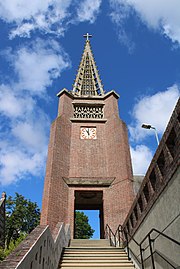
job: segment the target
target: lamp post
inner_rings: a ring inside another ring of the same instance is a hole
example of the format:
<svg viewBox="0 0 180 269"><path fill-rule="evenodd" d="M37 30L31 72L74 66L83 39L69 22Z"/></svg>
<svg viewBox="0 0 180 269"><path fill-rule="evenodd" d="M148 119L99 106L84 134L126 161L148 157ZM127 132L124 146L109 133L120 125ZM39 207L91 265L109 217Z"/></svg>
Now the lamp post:
<svg viewBox="0 0 180 269"><path fill-rule="evenodd" d="M156 128L152 126L149 124L142 124L142 126L141 127L145 129L153 129L154 130L157 142L158 146L159 144L159 140Z"/></svg>

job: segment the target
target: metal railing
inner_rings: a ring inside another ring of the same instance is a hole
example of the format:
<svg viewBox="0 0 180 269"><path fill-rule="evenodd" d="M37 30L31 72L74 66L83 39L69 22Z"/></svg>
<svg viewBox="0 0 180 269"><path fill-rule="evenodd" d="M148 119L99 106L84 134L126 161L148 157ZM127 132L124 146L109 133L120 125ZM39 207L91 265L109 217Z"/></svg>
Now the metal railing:
<svg viewBox="0 0 180 269"><path fill-rule="evenodd" d="M127 253L129 261L131 259L130 254L131 251L135 257L140 264L142 269L145 269L145 264L144 266L145 260L146 260L150 258L151 259L152 269L156 269L155 264L154 254L153 247L152 243L153 244L159 236L161 236L169 240L179 246L180 246L180 242L176 240L154 228L150 230L150 231L143 239L139 244L133 237L120 225L118 227L115 233L113 233L113 232L109 225L107 223L105 230L105 238L109 239L110 241L110 245L115 247L119 246L120 247L126 247L127 249ZM131 249L129 245L129 243L131 240L138 246L139 250L139 254L138 256L134 254ZM173 268L177 268L174 265L159 253L158 254L159 256ZM144 259L144 254L147 249L149 249L150 255ZM144 249L143 245L147 240L147 245ZM154 232L156 233L156 237L151 236ZM140 257L140 261L138 257L139 255Z"/></svg>
<svg viewBox="0 0 180 269"><path fill-rule="evenodd" d="M105 233L105 238L108 239L109 239L110 243L110 245L116 247L117 245L116 244L115 235L109 225L107 224L105 228L105 232L104 235Z"/></svg>

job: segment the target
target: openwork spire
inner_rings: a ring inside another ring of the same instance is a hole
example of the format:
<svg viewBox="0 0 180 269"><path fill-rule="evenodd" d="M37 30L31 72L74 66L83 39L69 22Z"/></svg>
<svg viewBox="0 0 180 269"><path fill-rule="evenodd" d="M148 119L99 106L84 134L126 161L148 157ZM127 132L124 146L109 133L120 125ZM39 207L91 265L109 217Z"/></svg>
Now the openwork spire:
<svg viewBox="0 0 180 269"><path fill-rule="evenodd" d="M86 38L85 46L81 61L79 67L78 72L76 76L75 83L74 83L72 92L76 95L79 96L100 96L104 95L103 85L102 85L95 62L91 48L90 42L89 38L93 36L87 33L87 34L83 36Z"/></svg>

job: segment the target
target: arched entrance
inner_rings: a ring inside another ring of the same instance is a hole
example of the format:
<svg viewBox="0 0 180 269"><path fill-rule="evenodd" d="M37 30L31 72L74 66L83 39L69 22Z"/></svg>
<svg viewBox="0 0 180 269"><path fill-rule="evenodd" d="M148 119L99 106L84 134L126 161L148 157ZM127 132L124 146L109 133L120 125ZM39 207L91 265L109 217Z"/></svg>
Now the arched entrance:
<svg viewBox="0 0 180 269"><path fill-rule="evenodd" d="M103 207L103 191L75 191L74 208L74 217L75 215L75 211L78 210L98 210L99 212L99 218L100 228L99 226L100 232L100 238L104 238L104 226ZM74 226L74 235L75 233L75 224Z"/></svg>

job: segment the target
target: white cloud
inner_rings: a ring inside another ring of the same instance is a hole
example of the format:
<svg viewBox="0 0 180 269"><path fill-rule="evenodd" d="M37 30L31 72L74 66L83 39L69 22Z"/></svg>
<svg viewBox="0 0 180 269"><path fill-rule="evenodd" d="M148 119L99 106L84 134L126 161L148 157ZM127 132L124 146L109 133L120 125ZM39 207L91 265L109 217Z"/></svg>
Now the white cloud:
<svg viewBox="0 0 180 269"><path fill-rule="evenodd" d="M32 1L27 4L24 0L18 0L10 1L12 0L7 0L5 1L1 1L0 4L0 14L2 18L6 21L11 22L21 21L24 19L29 19L34 16L39 12L46 12L46 11L48 8L50 0L38 1Z"/></svg>
<svg viewBox="0 0 180 269"><path fill-rule="evenodd" d="M141 128L142 123L146 123L156 127L159 135L163 133L169 120L175 105L179 96L179 90L176 84L170 87L165 91L159 92L151 96L146 96L141 98L136 104L133 109L132 116L133 120L133 124L128 126L130 133L130 140L133 141L140 142L148 136L151 135L155 135L153 130L146 130ZM150 163L152 159L153 155L151 151L147 146L143 145L137 145L135 148L131 147L131 154L133 169L134 174L145 174Z"/></svg>
<svg viewBox="0 0 180 269"><path fill-rule="evenodd" d="M101 2L101 0L85 0L81 2L77 8L77 16L76 20L81 22L84 21L88 21L92 23L96 20L97 14L99 13Z"/></svg>
<svg viewBox="0 0 180 269"><path fill-rule="evenodd" d="M90 23L94 22L99 12L101 0L81 0L77 2L72 0L54 0L32 1L27 3L23 0L5 0L7 1L0 0L0 15L1 19L7 23L11 24L12 29L9 35L11 39L17 36L24 37L30 37L31 33L36 30L46 33L58 35L58 36L63 35L69 24L75 22L89 21Z"/></svg>
<svg viewBox="0 0 180 269"><path fill-rule="evenodd" d="M24 177L26 177L26 178L30 175L37 176L38 174L39 176L42 171L42 167L44 166L45 159L45 153L43 152L39 153L39 152L32 155L30 155L27 153L17 148L7 148L6 146L6 149L0 151L1 153L0 164L1 168L0 173L0 184L3 185L8 185L16 182L20 180Z"/></svg>
<svg viewBox="0 0 180 269"><path fill-rule="evenodd" d="M27 37L30 38L31 32L36 29L35 25L32 23L25 23L19 26L11 32L10 37L10 39L12 39L17 36L23 37Z"/></svg>
<svg viewBox="0 0 180 269"><path fill-rule="evenodd" d="M131 9L132 10L129 5L128 6L125 2L116 0L109 0L111 6L112 12L110 12L110 16L113 23L117 26L116 28L118 36L119 41L125 46L127 47L130 54L134 51L135 45L131 38L129 34L126 33L125 28L125 23L126 21L129 17L131 13Z"/></svg>
<svg viewBox="0 0 180 269"><path fill-rule="evenodd" d="M4 54L16 74L16 81L9 77L9 85L0 84L0 119L1 123L0 144L0 185L7 185L13 183L30 176L38 176L43 175L45 164L46 155L50 123L50 119L40 106L38 101L41 99L48 100L43 97L47 95L47 87L52 84L53 80L61 75L62 70L70 65L68 57L57 42L53 40L44 42L40 39L36 39L35 41L30 43L26 46L21 47L18 51L14 52L9 49Z"/></svg>
<svg viewBox="0 0 180 269"><path fill-rule="evenodd" d="M0 185L7 185L18 181L25 177L27 178L30 175L37 176L43 173L46 155L49 125L50 127L50 121L48 117L37 105L35 101L29 96L17 96L11 88L3 85L0 89L4 90L4 100L0 95L0 119L2 119L2 115L8 119L3 121L4 126L1 130L0 137ZM5 92L6 88L7 92Z"/></svg>
<svg viewBox="0 0 180 269"><path fill-rule="evenodd" d="M38 95L46 92L46 87L52 84L53 80L60 76L61 72L66 68L70 67L70 62L67 54L63 50L57 42L53 40L46 40L46 42L40 39L36 39L35 41L30 43L26 46L21 47L18 51L14 52L14 53L9 50L6 54L18 78L18 81L14 87L19 90L24 90L29 91L29 94L34 95Z"/></svg>
<svg viewBox="0 0 180 269"><path fill-rule="evenodd" d="M11 32L10 37L13 38L17 35L24 36L29 36L31 31L38 29L47 33L62 34L66 27L61 24L67 18L69 13L68 10L70 6L72 1L70 0L62 1L64 0L52 0L34 1L28 2L28 6L25 0L18 0L10 1L12 0L0 1L0 15L3 20L8 23L12 23L17 26Z"/></svg>
<svg viewBox="0 0 180 269"><path fill-rule="evenodd" d="M46 150L47 142L47 131L49 127L50 124L48 116L45 113L36 107L36 111L38 109L38 111L32 113L34 114L32 114L27 116L27 118L14 122L11 129L12 134L16 139L17 140L19 145L22 145L23 148L31 153L39 152L43 152ZM38 116L38 121L37 118L37 114Z"/></svg>
<svg viewBox="0 0 180 269"><path fill-rule="evenodd" d="M35 101L29 96L17 96L14 91L14 90L9 87L11 86L3 85L4 84L0 85L0 114L1 112L4 116L12 118L22 117L25 113L33 110L34 105Z"/></svg>
<svg viewBox="0 0 180 269"><path fill-rule="evenodd" d="M136 13L143 23L147 25L148 27L158 31L172 40L172 42L178 42L180 45L180 18L179 14L180 6L180 1L178 0L149 0L143 1L145 0L109 0L112 8L111 18L112 16L113 21L117 23L121 30L121 24L123 24L125 19L129 18L130 14L135 11ZM122 19L116 21L114 18L118 17Z"/></svg>
<svg viewBox="0 0 180 269"><path fill-rule="evenodd" d="M134 107L132 113L132 115L134 123L129 126L130 136L131 134L131 140L135 140L138 141L143 139L147 136L153 134L154 136L153 130L145 130L141 128L142 123L150 124L156 128L159 134L163 133L169 120L173 110L178 98L179 98L179 90L177 85L176 84L171 87L170 87L165 91L159 92L151 96L146 96L139 100Z"/></svg>
<svg viewBox="0 0 180 269"><path fill-rule="evenodd" d="M44 126L42 122L41 129L36 130L36 124L29 123L19 124L13 130L10 125L7 133L6 131L6 136L1 135L0 150L0 185L7 185L19 181L23 178L27 178L30 176L39 176L43 175L46 156L47 144L47 130L49 129L49 125L47 124ZM15 122L12 123L15 124Z"/></svg>
<svg viewBox="0 0 180 269"><path fill-rule="evenodd" d="M138 145L134 148L130 147L132 161L133 169L133 174L140 175L145 174L149 165L151 161L153 156L152 153L149 148L144 145Z"/></svg>

